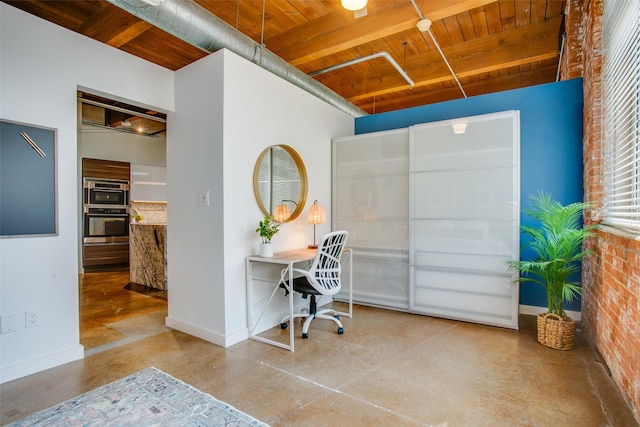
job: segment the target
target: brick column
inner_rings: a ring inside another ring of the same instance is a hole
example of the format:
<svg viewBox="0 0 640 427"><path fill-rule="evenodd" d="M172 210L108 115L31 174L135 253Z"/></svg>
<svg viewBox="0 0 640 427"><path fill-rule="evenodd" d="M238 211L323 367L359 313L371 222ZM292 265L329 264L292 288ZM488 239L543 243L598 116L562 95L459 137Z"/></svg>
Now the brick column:
<svg viewBox="0 0 640 427"><path fill-rule="evenodd" d="M584 243L593 253L583 262L582 279L583 288L582 309L583 324L591 340L602 355L611 372L612 377L632 409L636 419L640 421L640 241L609 228L598 229L596 236ZM600 209L604 201L603 172L603 150L602 143L604 139L602 98L602 66L603 62L602 31L603 0L584 0L582 15L583 34L575 34L582 40L584 92L584 188L585 200L593 206L585 214L585 223L591 225L601 222ZM579 9L573 6L574 0L570 0L569 13ZM568 30L576 27L570 23ZM568 23L575 20L567 18Z"/></svg>

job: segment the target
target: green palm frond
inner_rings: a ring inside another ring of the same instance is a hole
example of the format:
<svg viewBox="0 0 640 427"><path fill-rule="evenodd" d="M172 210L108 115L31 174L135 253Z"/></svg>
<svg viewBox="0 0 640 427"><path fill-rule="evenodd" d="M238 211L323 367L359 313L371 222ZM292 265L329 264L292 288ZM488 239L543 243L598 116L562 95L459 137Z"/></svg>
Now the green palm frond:
<svg viewBox="0 0 640 427"><path fill-rule="evenodd" d="M535 255L532 260L517 260L508 262L509 268L521 272L520 277L515 281L521 283L536 283L543 287L548 297L548 310L559 315L563 315L563 301L572 302L581 292L581 288L578 284L569 282L570 277L579 271L582 259L590 253L582 248L583 240L593 234L593 227L583 227L581 222L584 209L588 208L588 204L579 202L573 203L565 206L553 200L551 195L542 192L531 196L533 208L522 211L538 223L537 227L521 225L521 231L531 240L522 246L521 251L529 247Z"/></svg>

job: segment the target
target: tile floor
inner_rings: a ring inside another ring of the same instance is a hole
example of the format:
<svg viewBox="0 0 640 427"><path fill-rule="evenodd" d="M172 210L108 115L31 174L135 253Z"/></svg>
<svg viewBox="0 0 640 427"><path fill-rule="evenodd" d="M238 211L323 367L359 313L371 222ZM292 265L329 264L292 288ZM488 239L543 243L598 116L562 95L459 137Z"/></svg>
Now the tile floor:
<svg viewBox="0 0 640 427"><path fill-rule="evenodd" d="M81 341L87 350L85 359L0 385L1 424L5 424L147 367L154 366L273 426L556 426L638 426L628 407L582 332L578 330L574 350L566 352L549 349L536 343L534 316L522 316L520 332L355 305L354 319L342 317L346 334L338 336L332 322L315 321L308 340L297 338L294 353L251 340L245 341L225 349L163 326L167 303L158 298L122 288L128 283L127 273L88 273L81 280ZM265 334L287 340L287 332L276 327Z"/></svg>

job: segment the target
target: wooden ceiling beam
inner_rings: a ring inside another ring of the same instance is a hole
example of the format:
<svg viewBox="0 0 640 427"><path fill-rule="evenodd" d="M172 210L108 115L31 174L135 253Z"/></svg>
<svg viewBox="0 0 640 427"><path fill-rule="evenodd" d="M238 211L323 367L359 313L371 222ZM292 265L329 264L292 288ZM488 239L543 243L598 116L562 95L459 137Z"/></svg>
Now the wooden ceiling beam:
<svg viewBox="0 0 640 427"><path fill-rule="evenodd" d="M452 46L443 49L444 54L459 78L466 77L552 58L558 58L558 33L562 17L558 17L551 20L522 27ZM317 76L318 80L352 102L372 96L381 95L408 89L408 83L398 74L389 73L389 65L382 65L369 70L346 74L342 73L337 77L331 77L330 73ZM406 70L417 88L451 80L453 78L437 51L414 56L407 61Z"/></svg>
<svg viewBox="0 0 640 427"><path fill-rule="evenodd" d="M293 28L265 41L266 47L281 58L295 66L365 44L404 31L415 28L419 18L412 4L408 1L394 1L390 2L371 2L368 7L368 15L355 20L352 12L341 10L327 14L306 24ZM497 0L450 0L448 1L433 1L417 3L423 16L435 21L495 2Z"/></svg>
<svg viewBox="0 0 640 427"><path fill-rule="evenodd" d="M152 25L145 21L138 19L121 9L108 3L100 3L100 7L76 30L82 34L97 39L113 47L119 48L137 37L153 27Z"/></svg>
<svg viewBox="0 0 640 427"><path fill-rule="evenodd" d="M150 29L154 26L143 20L138 21L130 25L120 33L105 42L107 44L113 47L119 48L136 38Z"/></svg>
<svg viewBox="0 0 640 427"><path fill-rule="evenodd" d="M557 68L554 64L546 67L489 79L478 81L464 86L468 96L475 96L489 93L493 93L521 88L524 86L530 86L548 83L555 81ZM357 106L370 113L379 113L448 101L461 98L463 97L460 91L457 87L449 87L415 95L413 96L405 96L374 102L373 98L366 102L357 104Z"/></svg>

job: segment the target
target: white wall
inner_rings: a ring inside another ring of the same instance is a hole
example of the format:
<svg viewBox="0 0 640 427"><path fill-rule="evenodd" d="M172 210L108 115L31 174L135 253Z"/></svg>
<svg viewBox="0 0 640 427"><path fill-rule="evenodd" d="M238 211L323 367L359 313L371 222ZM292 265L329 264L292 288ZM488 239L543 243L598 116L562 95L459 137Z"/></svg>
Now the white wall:
<svg viewBox="0 0 640 427"><path fill-rule="evenodd" d="M167 145L167 231L169 306L167 325L215 343L223 345L217 337L224 337L224 308L222 299L224 258L222 243L224 235L222 208L223 181L222 168L223 123L223 101L222 97L224 81L220 55L213 54L175 72L176 96L176 113L168 115L168 139L180 142ZM210 206L200 205L199 193L203 191L210 191Z"/></svg>
<svg viewBox="0 0 640 427"><path fill-rule="evenodd" d="M330 173L332 137L353 134L353 118L295 86L226 50L222 50L176 72L176 111L170 116L169 141L180 140L180 145L168 144L168 185L169 310L168 325L226 347L247 337L246 310L245 257L258 252L259 237L254 231L263 216L255 200L253 190L253 168L260 153L269 145L286 144L298 151L306 166L309 184L307 207L297 220L281 225L281 231L273 240L275 251L304 247L313 241L313 228L305 223L308 207L316 198L330 210L331 190ZM199 205L198 192L210 190L211 206ZM318 226L318 236L329 231L331 221L328 217L327 224Z"/></svg>
<svg viewBox="0 0 640 427"><path fill-rule="evenodd" d="M142 60L17 10L11 6L0 3L0 118L57 129L57 193L58 235L53 237L8 238L0 240L0 314L18 314L18 331L0 335L0 382L4 382L83 357L83 348L79 343L78 263L77 258L79 238L78 229L79 216L78 191L77 90L82 89L132 100L137 104L168 112L173 110L173 72ZM27 309L39 314L40 326L24 329L24 313Z"/></svg>

